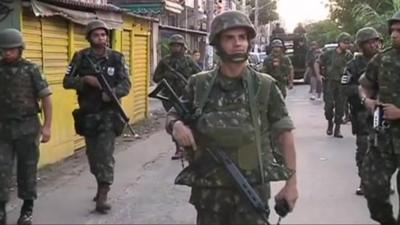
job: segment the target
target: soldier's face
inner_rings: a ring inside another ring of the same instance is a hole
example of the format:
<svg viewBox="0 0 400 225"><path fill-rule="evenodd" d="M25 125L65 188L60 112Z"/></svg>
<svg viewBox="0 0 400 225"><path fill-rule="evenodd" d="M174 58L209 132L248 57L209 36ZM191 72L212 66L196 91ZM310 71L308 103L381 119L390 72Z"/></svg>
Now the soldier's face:
<svg viewBox="0 0 400 225"><path fill-rule="evenodd" d="M228 55L235 54L247 53L248 47L249 47L249 43L247 34L247 30L243 28L235 28L223 32L220 37L220 41L221 47Z"/></svg>
<svg viewBox="0 0 400 225"><path fill-rule="evenodd" d="M200 60L200 56L201 56L199 52L197 52L193 54L193 59L196 61Z"/></svg>
<svg viewBox="0 0 400 225"><path fill-rule="evenodd" d="M392 24L390 28L391 32L392 43L394 47L400 47L400 23L396 23Z"/></svg>
<svg viewBox="0 0 400 225"><path fill-rule="evenodd" d="M7 62L13 62L19 59L21 54L21 52L20 48L12 48L8 49L3 49L1 50L2 58Z"/></svg>
<svg viewBox="0 0 400 225"><path fill-rule="evenodd" d="M346 50L350 49L351 43L348 41L343 41L339 43L339 47L344 50Z"/></svg>
<svg viewBox="0 0 400 225"><path fill-rule="evenodd" d="M182 52L184 47L183 46L183 45L176 43L174 43L170 45L170 50L172 54L174 54L181 53Z"/></svg>
<svg viewBox="0 0 400 225"><path fill-rule="evenodd" d="M379 39L373 39L366 42L362 45L362 47L364 54L369 55L374 55L378 52L381 47L381 43Z"/></svg>
<svg viewBox="0 0 400 225"><path fill-rule="evenodd" d="M94 47L106 47L107 45L108 37L107 32L103 29L98 29L96 30L95 30L90 33L90 37L91 43Z"/></svg>

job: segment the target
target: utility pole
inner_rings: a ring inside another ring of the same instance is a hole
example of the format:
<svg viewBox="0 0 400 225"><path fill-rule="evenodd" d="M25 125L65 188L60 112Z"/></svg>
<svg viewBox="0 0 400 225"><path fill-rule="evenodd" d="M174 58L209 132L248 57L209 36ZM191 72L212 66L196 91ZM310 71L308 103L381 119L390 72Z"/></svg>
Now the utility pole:
<svg viewBox="0 0 400 225"><path fill-rule="evenodd" d="M198 20L199 10L198 12L199 4L199 0L194 0L194 17L193 21L194 29L197 30L198 30L199 27L197 26L199 25Z"/></svg>

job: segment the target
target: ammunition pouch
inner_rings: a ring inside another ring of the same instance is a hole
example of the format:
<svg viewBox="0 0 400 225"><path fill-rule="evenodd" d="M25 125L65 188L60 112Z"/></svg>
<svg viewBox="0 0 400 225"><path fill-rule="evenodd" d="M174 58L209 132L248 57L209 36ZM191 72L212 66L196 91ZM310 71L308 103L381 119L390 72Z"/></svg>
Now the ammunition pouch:
<svg viewBox="0 0 400 225"><path fill-rule="evenodd" d="M78 135L85 136L93 136L97 134L98 128L101 122L101 116L98 114L87 114L83 112L79 109L75 109L72 113L74 120L74 124L75 130Z"/></svg>

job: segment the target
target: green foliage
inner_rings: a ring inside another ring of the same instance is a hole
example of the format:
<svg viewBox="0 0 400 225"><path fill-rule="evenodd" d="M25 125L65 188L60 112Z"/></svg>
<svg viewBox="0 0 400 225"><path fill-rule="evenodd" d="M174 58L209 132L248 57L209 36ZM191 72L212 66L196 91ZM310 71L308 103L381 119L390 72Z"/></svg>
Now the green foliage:
<svg viewBox="0 0 400 225"><path fill-rule="evenodd" d="M341 31L336 23L335 23L330 20L324 20L315 23L309 24L305 27L307 31L307 39L310 41L317 41L321 47L322 46L328 43L332 43L336 42L336 38Z"/></svg>

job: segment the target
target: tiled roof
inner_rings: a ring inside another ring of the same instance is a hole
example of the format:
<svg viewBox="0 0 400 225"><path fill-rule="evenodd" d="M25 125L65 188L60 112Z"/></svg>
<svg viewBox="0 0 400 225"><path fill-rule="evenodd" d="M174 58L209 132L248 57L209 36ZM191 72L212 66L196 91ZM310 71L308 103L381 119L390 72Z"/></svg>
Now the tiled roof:
<svg viewBox="0 0 400 225"><path fill-rule="evenodd" d="M77 7L82 8L102 10L107 11L121 12L124 11L120 8L114 5L110 4L99 4L82 2L77 0L38 0L44 2L51 4L64 6L69 7Z"/></svg>

